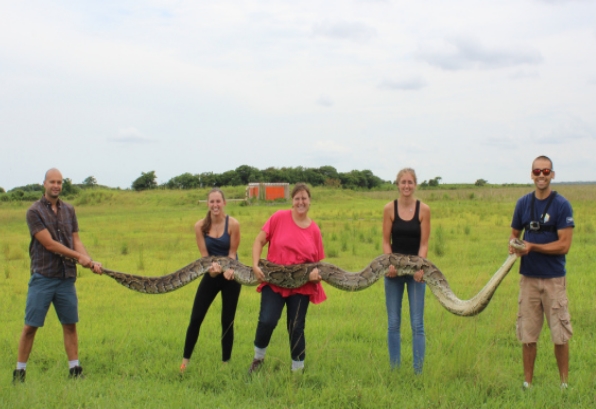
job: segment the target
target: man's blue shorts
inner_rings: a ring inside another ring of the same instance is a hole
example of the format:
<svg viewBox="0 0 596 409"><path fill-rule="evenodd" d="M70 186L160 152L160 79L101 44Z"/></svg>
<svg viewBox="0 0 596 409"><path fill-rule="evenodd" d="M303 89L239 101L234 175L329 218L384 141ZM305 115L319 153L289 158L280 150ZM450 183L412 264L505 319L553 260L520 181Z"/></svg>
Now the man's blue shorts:
<svg viewBox="0 0 596 409"><path fill-rule="evenodd" d="M30 279L26 305L25 318L25 324L34 327L43 327L50 304L53 303L59 319L62 324L73 324L78 322L78 301L75 286L75 278L62 279L48 278L37 273L33 273Z"/></svg>

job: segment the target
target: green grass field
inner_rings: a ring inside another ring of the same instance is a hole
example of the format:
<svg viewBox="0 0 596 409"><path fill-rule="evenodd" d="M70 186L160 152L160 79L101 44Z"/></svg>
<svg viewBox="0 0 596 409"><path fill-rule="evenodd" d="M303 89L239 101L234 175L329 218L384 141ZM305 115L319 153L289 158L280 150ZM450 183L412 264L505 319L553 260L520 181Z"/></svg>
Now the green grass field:
<svg viewBox="0 0 596 409"><path fill-rule="evenodd" d="M269 347L265 367L250 379L246 374L253 352L252 344L258 317L259 297L254 288L243 287L236 319L236 338L232 361L225 366L221 361L219 314L222 306L218 297L206 318L191 364L182 378L178 372L187 325L198 280L172 294L146 295L128 290L106 276L97 276L81 268L77 285L80 312L79 335L80 360L87 377L80 381L69 381L60 325L52 309L48 315L45 327L39 330L28 365L26 384L13 386L11 382L23 320L29 274L28 237L25 215L29 203L0 203L0 263L1 335L0 407L5 408L137 408L141 407L272 408L587 408L596 406L595 314L596 216L591 209L596 198L596 185L555 186L573 204L576 225L573 244L567 259L570 307L575 334L570 343L570 389L561 392L549 331L545 329L540 340L533 390L522 392L523 375L520 346L515 336L518 289L517 265L504 281L486 310L476 317L464 318L449 314L427 290L425 321L427 352L423 376L415 376L412 368L410 327L405 302L401 370L390 371L386 341L386 315L382 281L362 292L346 293L325 285L329 300L309 309L306 332L307 340L306 372L300 375L290 373L289 347L283 317ZM87 191L70 201L76 206L82 239L91 255L109 268L140 275L163 275L174 271L199 257L192 225L206 214L206 205L197 202L206 197L206 191ZM481 289L506 258L510 221L516 199L532 187L486 188L420 191L418 196L432 207L432 227L429 258L442 270L459 298L468 299ZM381 252L381 222L383 205L397 196L395 192L358 192L314 188L310 215L321 227L328 261L350 271L359 271ZM239 202L228 202L227 211L241 222L240 261L250 265L252 241L270 214L288 204L242 206Z"/></svg>

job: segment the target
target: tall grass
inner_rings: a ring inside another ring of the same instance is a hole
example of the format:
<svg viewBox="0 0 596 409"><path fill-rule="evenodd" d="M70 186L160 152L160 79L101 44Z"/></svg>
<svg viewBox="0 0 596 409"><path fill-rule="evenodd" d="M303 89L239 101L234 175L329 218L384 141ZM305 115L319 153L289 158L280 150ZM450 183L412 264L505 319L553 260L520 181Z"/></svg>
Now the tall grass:
<svg viewBox="0 0 596 409"><path fill-rule="evenodd" d="M473 318L460 318L446 312L427 290L425 318L428 351L423 376L413 375L408 311L404 304L402 369L390 371L386 342L386 317L382 281L363 291L349 294L325 285L328 301L309 308L306 331L307 341L306 373L292 375L284 316L273 336L263 370L251 378L245 375L253 355L252 346L259 307L259 295L250 286L242 289L236 320L236 339L231 363L221 364L220 325L221 302L218 296L206 318L191 364L182 378L177 372L197 281L169 295L146 295L133 292L104 277L82 270L77 285L80 307L80 356L87 378L79 382L68 380L60 326L53 312L49 312L44 329L39 329L23 385L10 386L23 319L29 269L27 250L29 239L24 217L27 204L0 203L0 255L5 275L0 279L1 323L0 346L5 353L0 356L0 408L116 407L299 408L530 408L591 407L595 406L596 366L593 343L596 334L594 256L596 215L591 211L596 197L596 186L557 186L557 190L573 202L577 227L568 261L570 306L575 333L570 343L571 356L570 389L561 393L548 329L541 335L533 389L525 393L521 389L522 376L521 349L515 337L518 279L514 271L507 277L484 312ZM207 212L202 200L207 192L154 192L114 192L97 203L90 199L77 205L82 240L94 258L112 269L145 275L161 275L182 267L198 257L192 225ZM517 198L532 188L497 188L469 190L419 191L419 196L432 207L432 224L429 257L442 269L455 293L462 299L473 297L507 257L508 225ZM315 188L310 216L322 225L327 260L349 271L358 271L380 253L382 206L397 195L391 192L360 192ZM277 209L290 207L287 203L243 205L229 201L227 211L241 222L240 261L250 265L252 241L265 221Z"/></svg>

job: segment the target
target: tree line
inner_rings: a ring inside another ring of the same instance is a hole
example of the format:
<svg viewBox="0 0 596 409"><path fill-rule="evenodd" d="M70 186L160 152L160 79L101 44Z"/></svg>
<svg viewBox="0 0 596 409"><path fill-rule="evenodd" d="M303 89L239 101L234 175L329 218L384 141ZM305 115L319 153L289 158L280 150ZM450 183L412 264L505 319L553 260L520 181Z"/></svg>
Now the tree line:
<svg viewBox="0 0 596 409"><path fill-rule="evenodd" d="M172 178L162 185L158 185L156 171L143 172L132 184L132 189L140 191L162 187L168 189L192 189L206 187L237 186L253 183L287 183L294 184L298 182L304 182L314 186L322 186L339 187L349 189L373 189L389 182L382 179L375 175L369 170L353 170L349 172L338 172L333 166L322 166L318 168L292 167L284 167L280 168L270 167L263 170L246 165L241 165L235 169L221 173L207 172L192 174L188 172Z"/></svg>
<svg viewBox="0 0 596 409"><path fill-rule="evenodd" d="M353 170L349 172L338 172L333 166L322 166L318 168L292 167L284 167L280 168L270 167L263 170L246 165L241 165L235 169L221 173L207 172L192 174L188 172L174 177L162 184L158 184L156 171L142 172L140 176L132 182L131 189L137 191L153 189L193 189L207 187L239 186L254 182L267 183L291 183L304 182L314 186L326 186L350 189L373 189L392 182L382 180L369 170ZM20 200L25 201L37 200L43 192L43 186L37 183L13 188L7 192L0 186L0 201ZM81 184L76 184L69 178L64 178L62 194L66 196L75 196L83 190L97 187L110 189L110 187L98 184L97 179L93 176L88 176Z"/></svg>
<svg viewBox="0 0 596 409"><path fill-rule="evenodd" d="M137 191L156 189L191 189L228 186L242 186L251 183L291 183L304 182L314 186L325 186L338 188L368 190L390 185L392 181L386 181L375 175L369 170L352 170L348 172L339 172L332 166L322 166L317 168L295 167L284 167L280 168L270 167L263 170L247 165L241 165L235 169L221 173L207 172L192 174L188 172L174 177L162 184L158 185L156 171L142 172L140 176L132 182L131 189ZM30 184L23 186L16 187L7 192L0 186L0 201L22 200L27 201L37 200L43 192L43 186L39 184ZM98 184L97 179L93 176L89 176L79 184L74 184L70 178L63 179L63 188L62 195L67 196L74 196L83 190L93 188L111 189L110 187ZM438 187L442 178L438 176L432 179L423 181L420 185L422 189L427 188ZM474 185L483 187L488 181L479 178Z"/></svg>
<svg viewBox="0 0 596 409"><path fill-rule="evenodd" d="M7 192L0 186L0 201L34 201L40 198L44 191L43 185L36 183L34 184L30 184L13 188ZM67 196L73 196L80 192L82 188L90 186L82 184L74 184L70 178L63 178L62 195Z"/></svg>

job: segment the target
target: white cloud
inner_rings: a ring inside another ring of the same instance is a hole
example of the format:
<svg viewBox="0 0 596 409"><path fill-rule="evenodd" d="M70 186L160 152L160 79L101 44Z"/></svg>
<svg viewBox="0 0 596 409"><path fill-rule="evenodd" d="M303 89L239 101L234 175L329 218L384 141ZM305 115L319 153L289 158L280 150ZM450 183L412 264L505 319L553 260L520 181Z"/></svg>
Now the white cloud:
<svg viewBox="0 0 596 409"><path fill-rule="evenodd" d="M392 90L419 90L427 86L427 84L425 80L416 76L415 78L411 78L402 80L384 80L379 84L379 88L383 89Z"/></svg>
<svg viewBox="0 0 596 409"><path fill-rule="evenodd" d="M316 23L312 28L313 35L318 36L327 37L333 39L347 40L361 42L368 41L377 35L376 29L360 22L351 22L341 21L333 23L325 21L320 23Z"/></svg>
<svg viewBox="0 0 596 409"><path fill-rule="evenodd" d="M540 144L551 144L555 145L572 143L577 140L596 140L596 128L588 124L584 121L578 118L567 117L563 119L552 128L536 138L536 142Z"/></svg>
<svg viewBox="0 0 596 409"><path fill-rule="evenodd" d="M515 80L530 78L538 79L540 77L539 72L538 70L534 70L520 69L521 70L516 70L516 71L509 74L509 78Z"/></svg>
<svg viewBox="0 0 596 409"><path fill-rule="evenodd" d="M516 149L520 147L521 141L517 140L514 138L506 136L502 136L498 137L488 137L483 140L482 144L492 148L497 148L501 150L507 150Z"/></svg>
<svg viewBox="0 0 596 409"><path fill-rule="evenodd" d="M143 135L137 128L133 127L125 127L118 130L117 136L108 138L108 142L126 143L137 144L143 144L155 142L154 140Z"/></svg>
<svg viewBox="0 0 596 409"><path fill-rule="evenodd" d="M540 64L543 60L541 53L537 50L531 47L513 46L486 46L471 37L460 36L459 37L421 44L418 53L419 58L431 65L447 70L476 69L474 68L490 69L523 65L527 64L532 65Z"/></svg>
<svg viewBox="0 0 596 409"><path fill-rule="evenodd" d="M330 107L334 105L334 101L328 96L324 95L322 95L316 100L317 104L326 107Z"/></svg>
<svg viewBox="0 0 596 409"><path fill-rule="evenodd" d="M332 140L317 140L315 143L315 150L318 151L328 153L344 154L348 153L352 150L343 144L340 144Z"/></svg>

